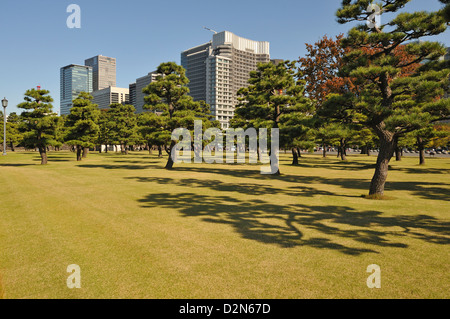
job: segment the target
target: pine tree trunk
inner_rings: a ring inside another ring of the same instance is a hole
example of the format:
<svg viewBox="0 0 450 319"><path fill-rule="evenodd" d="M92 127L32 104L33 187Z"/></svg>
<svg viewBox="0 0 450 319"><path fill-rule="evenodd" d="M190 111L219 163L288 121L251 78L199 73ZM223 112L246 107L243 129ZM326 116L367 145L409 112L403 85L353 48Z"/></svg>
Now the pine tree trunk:
<svg viewBox="0 0 450 319"><path fill-rule="evenodd" d="M371 182L370 187L369 195L380 196L380 197L384 195L384 189L388 173L388 168L390 160L392 157L395 146L395 142L392 133L384 131L377 132L380 139L380 150L377 159L376 167L374 175Z"/></svg>
<svg viewBox="0 0 450 319"><path fill-rule="evenodd" d="M293 160L292 165L297 165L299 164L298 159L298 154L295 149L296 148L292 148Z"/></svg>
<svg viewBox="0 0 450 319"><path fill-rule="evenodd" d="M169 170L173 169L174 162L172 158L172 153L175 145L175 141L172 141L169 150L166 149L167 152L169 156L168 155L168 160L166 164L165 169L167 169Z"/></svg>
<svg viewBox="0 0 450 319"><path fill-rule="evenodd" d="M327 154L326 147L326 146L324 142L322 143L323 151L323 158L326 158L327 157L326 152Z"/></svg>
<svg viewBox="0 0 450 319"><path fill-rule="evenodd" d="M297 149L297 154L300 159L302 157L300 148L298 146Z"/></svg>
<svg viewBox="0 0 450 319"><path fill-rule="evenodd" d="M163 156L162 152L162 148L161 145L158 145L158 157L162 158Z"/></svg>
<svg viewBox="0 0 450 319"><path fill-rule="evenodd" d="M397 146L395 150L396 161L401 161L401 152L399 148Z"/></svg>
<svg viewBox="0 0 450 319"><path fill-rule="evenodd" d="M345 161L346 159L346 153L345 149L346 147L346 143L344 138L341 138L340 143L340 150L341 160Z"/></svg>
<svg viewBox="0 0 450 319"><path fill-rule="evenodd" d="M79 146L77 145L76 149L77 161L81 161L82 159L82 150L81 146Z"/></svg>
<svg viewBox="0 0 450 319"><path fill-rule="evenodd" d="M89 148L85 147L83 149L82 158L87 158L88 152L89 152Z"/></svg>
<svg viewBox="0 0 450 319"><path fill-rule="evenodd" d="M424 146L423 139L421 137L417 137L417 143L419 151L419 165L424 165L425 163L425 159Z"/></svg>
<svg viewBox="0 0 450 319"><path fill-rule="evenodd" d="M15 152L15 150L13 142L11 142L10 145L11 151L14 152Z"/></svg>
<svg viewBox="0 0 450 319"><path fill-rule="evenodd" d="M46 147L39 147L39 151L41 158L41 165L46 165L48 162L47 156L47 152Z"/></svg>

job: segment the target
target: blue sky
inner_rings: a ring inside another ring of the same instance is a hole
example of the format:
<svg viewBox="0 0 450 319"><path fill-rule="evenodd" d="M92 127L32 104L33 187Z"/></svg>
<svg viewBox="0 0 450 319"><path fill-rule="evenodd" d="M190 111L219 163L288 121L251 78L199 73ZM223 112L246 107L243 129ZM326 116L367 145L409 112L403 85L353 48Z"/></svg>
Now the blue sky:
<svg viewBox="0 0 450 319"><path fill-rule="evenodd" d="M23 100L23 92L38 85L51 91L55 111L59 112L59 68L69 64L84 64L84 59L100 54L117 58L117 86L126 87L136 79L154 70L162 62L173 61L180 63L181 51L209 41L213 34L203 29L204 25L218 31L228 30L240 36L255 40L271 42L271 58L295 59L305 54L305 43L313 43L326 34L332 36L347 32L352 25L338 25L334 15L340 4L341 0L275 0L229 0L225 2L197 0L186 1L120 0L1 0L0 7L0 99L6 96L10 102L6 113L21 112L15 106ZM73 3L81 6L81 29L69 29L66 25L67 16L66 8ZM441 5L437 0L412 0L405 9L409 11L440 9ZM450 46L450 31L433 39Z"/></svg>

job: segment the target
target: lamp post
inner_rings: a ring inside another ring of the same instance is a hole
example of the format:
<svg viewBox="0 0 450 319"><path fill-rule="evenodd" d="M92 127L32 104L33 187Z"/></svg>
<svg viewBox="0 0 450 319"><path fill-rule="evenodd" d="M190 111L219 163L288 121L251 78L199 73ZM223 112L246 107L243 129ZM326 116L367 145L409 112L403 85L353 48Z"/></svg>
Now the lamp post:
<svg viewBox="0 0 450 319"><path fill-rule="evenodd" d="M3 150L3 155L7 155L6 150L6 108L8 105L8 101L5 97L2 101L2 105L4 109L4 133Z"/></svg>

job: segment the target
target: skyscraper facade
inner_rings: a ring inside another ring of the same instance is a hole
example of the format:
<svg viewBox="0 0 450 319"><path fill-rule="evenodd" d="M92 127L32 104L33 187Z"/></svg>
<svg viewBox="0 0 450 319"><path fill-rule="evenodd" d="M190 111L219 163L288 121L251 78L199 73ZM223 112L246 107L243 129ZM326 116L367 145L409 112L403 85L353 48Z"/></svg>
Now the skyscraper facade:
<svg viewBox="0 0 450 319"><path fill-rule="evenodd" d="M72 101L82 92L86 92L91 93L93 90L93 72L92 67L71 64L60 69L60 114L65 115L69 114L72 106Z"/></svg>
<svg viewBox="0 0 450 319"><path fill-rule="evenodd" d="M129 85L130 98L130 102L135 108L137 113L141 113L145 111L143 107L145 104L144 98L146 94L141 91L146 87L152 82L156 80L156 79L159 74L155 71L149 73L145 76L138 78L135 83Z"/></svg>
<svg viewBox="0 0 450 319"><path fill-rule="evenodd" d="M212 113L225 129L229 127L229 121L234 115L234 110L237 103L237 92L241 87L248 87L249 72L257 69L257 63L266 63L270 62L270 46L269 42L263 41L254 41L240 37L228 31L224 31L219 33L214 34L211 42L192 48L181 53L181 64L187 70L186 74L190 81L189 87L191 91L191 96L196 100L204 100L210 105Z"/></svg>
<svg viewBox="0 0 450 319"><path fill-rule="evenodd" d="M186 75L190 81L188 86L190 90L190 94L196 102L200 100L206 101L206 59L210 56L211 52L211 48L212 44L211 42L192 48L181 53L181 64L186 70Z"/></svg>
<svg viewBox="0 0 450 319"><path fill-rule="evenodd" d="M99 55L86 60L85 61L85 66L91 66L93 70L93 91L101 90L110 87L116 87L116 59L114 58Z"/></svg>

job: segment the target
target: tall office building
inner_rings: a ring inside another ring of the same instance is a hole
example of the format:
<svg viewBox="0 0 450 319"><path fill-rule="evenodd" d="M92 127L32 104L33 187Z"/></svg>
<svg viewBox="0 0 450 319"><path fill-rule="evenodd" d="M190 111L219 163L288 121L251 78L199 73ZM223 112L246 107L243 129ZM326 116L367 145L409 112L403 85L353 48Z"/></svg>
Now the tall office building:
<svg viewBox="0 0 450 319"><path fill-rule="evenodd" d="M152 82L156 80L156 79L159 74L155 71L149 73L145 76L138 78L135 83L129 85L130 98L130 102L136 109L136 113L141 113L145 111L143 107L145 104L144 97L146 94L141 91L146 87Z"/></svg>
<svg viewBox="0 0 450 319"><path fill-rule="evenodd" d="M69 114L72 106L72 101L82 92L86 92L91 93L93 90L93 72L92 67L79 65L71 64L60 69L60 114L65 115Z"/></svg>
<svg viewBox="0 0 450 319"><path fill-rule="evenodd" d="M109 109L110 105L114 103L125 104L130 104L129 93L129 89L127 88L109 87L104 89L92 92L93 99L93 103L97 104L100 109Z"/></svg>
<svg viewBox="0 0 450 319"><path fill-rule="evenodd" d="M186 70L186 75L190 81L189 86L190 91L190 95L197 101L201 100L206 101L206 59L210 56L211 52L211 42L192 48L181 53L181 64Z"/></svg>
<svg viewBox="0 0 450 319"><path fill-rule="evenodd" d="M270 62L270 46L269 42L261 41L255 41L243 38L227 31L214 34L211 42L192 48L181 53L181 64L187 70L186 74L190 81L189 86L191 93L190 93L194 100L204 100L210 105L212 113L221 124L223 128L228 128L229 121L234 115L235 106L238 102L237 97L237 92L240 88L248 86L249 73L257 68L258 63L266 63Z"/></svg>
<svg viewBox="0 0 450 319"><path fill-rule="evenodd" d="M84 65L93 67L93 91L104 89L110 87L116 87L116 59L99 55L86 60Z"/></svg>

